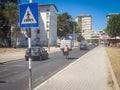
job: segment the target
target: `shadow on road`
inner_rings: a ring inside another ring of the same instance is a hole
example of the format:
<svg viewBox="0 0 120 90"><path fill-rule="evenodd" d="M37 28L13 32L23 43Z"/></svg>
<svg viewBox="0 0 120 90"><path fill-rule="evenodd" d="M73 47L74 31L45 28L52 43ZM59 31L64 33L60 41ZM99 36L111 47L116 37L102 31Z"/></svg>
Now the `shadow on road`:
<svg viewBox="0 0 120 90"><path fill-rule="evenodd" d="M70 60L79 59L75 57L70 57L68 59Z"/></svg>
<svg viewBox="0 0 120 90"><path fill-rule="evenodd" d="M4 63L0 63L0 65L4 65Z"/></svg>
<svg viewBox="0 0 120 90"><path fill-rule="evenodd" d="M6 81L0 81L0 83L6 83Z"/></svg>

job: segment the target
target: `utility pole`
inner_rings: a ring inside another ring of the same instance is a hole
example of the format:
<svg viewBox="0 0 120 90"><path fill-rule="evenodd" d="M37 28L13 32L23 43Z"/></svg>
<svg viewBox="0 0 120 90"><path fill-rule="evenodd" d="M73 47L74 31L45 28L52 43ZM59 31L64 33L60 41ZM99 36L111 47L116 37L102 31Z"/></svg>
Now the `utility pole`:
<svg viewBox="0 0 120 90"><path fill-rule="evenodd" d="M75 39L74 41L75 37L75 26L73 22L73 48L75 45Z"/></svg>

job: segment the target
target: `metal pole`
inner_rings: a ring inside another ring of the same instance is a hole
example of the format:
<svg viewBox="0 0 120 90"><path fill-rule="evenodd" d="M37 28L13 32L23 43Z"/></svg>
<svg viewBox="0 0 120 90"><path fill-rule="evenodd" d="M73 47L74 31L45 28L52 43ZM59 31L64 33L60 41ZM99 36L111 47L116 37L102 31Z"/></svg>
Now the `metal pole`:
<svg viewBox="0 0 120 90"><path fill-rule="evenodd" d="M32 90L32 74L31 61L31 28L29 28L28 43L29 53L30 53L29 58L29 90Z"/></svg>
<svg viewBox="0 0 120 90"><path fill-rule="evenodd" d="M29 3L32 3L32 0L29 0Z"/></svg>
<svg viewBox="0 0 120 90"><path fill-rule="evenodd" d="M29 28L28 43L28 46L30 55L29 58L29 90L32 90L32 73L31 60L31 28ZM29 0L29 3L32 3L32 0Z"/></svg>
<svg viewBox="0 0 120 90"><path fill-rule="evenodd" d="M73 46L74 48L75 40L74 41L75 34L75 26L73 22Z"/></svg>

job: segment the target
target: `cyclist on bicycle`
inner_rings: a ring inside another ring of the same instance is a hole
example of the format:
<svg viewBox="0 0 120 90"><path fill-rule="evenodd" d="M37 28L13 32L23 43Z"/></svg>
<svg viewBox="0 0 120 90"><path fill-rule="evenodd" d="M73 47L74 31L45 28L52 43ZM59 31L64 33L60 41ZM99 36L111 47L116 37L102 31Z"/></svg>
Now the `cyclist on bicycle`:
<svg viewBox="0 0 120 90"><path fill-rule="evenodd" d="M66 57L67 60L68 58L69 53L69 49L68 45L65 45L64 50L64 54Z"/></svg>

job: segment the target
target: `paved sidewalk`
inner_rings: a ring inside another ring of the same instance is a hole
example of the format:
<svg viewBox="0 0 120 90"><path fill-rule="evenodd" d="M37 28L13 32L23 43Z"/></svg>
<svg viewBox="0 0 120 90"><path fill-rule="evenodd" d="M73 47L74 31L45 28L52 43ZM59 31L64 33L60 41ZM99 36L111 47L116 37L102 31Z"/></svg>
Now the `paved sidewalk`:
<svg viewBox="0 0 120 90"><path fill-rule="evenodd" d="M88 53L81 57L79 59L68 66L53 76L34 89L35 90L114 90L109 83L111 81L108 76L112 75L111 74L110 71L111 68L109 66L109 61L105 50L104 47L100 46L99 46L94 49L88 52Z"/></svg>
<svg viewBox="0 0 120 90"><path fill-rule="evenodd" d="M0 63L4 63L10 61L19 60L24 58L25 52L26 51L21 51L19 52L6 53L1 53L0 56ZM45 48L48 52L48 53L52 53L58 51L60 51L60 48L56 47L51 47L49 52L47 47Z"/></svg>

